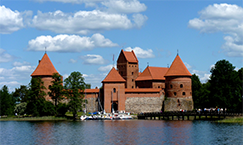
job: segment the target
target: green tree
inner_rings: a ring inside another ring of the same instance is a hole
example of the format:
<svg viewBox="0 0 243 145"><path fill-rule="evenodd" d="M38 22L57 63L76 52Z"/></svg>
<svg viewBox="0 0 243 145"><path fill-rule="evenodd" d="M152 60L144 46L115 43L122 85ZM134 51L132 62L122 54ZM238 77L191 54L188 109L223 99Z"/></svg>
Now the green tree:
<svg viewBox="0 0 243 145"><path fill-rule="evenodd" d="M20 88L16 89L15 87L15 93L14 91L13 95L16 99L16 101L21 102L27 102L28 98L28 91L29 91L27 86L21 85Z"/></svg>
<svg viewBox="0 0 243 145"><path fill-rule="evenodd" d="M0 91L0 113L1 117L3 115L13 115L14 113L15 101L12 95L9 93L8 88L5 84Z"/></svg>
<svg viewBox="0 0 243 145"><path fill-rule="evenodd" d="M221 61L216 62L215 67L212 68L210 72L213 74L211 74L211 78L209 81L211 85L209 90L210 92L210 102L214 103L215 107L225 108L232 109L239 109L239 104L241 104L242 99L241 94L242 88L242 84L238 74L234 69L236 68L228 61L224 60L219 60Z"/></svg>
<svg viewBox="0 0 243 145"><path fill-rule="evenodd" d="M200 108L201 101L200 97L201 99L201 95L200 93L202 85L199 78L196 74L193 74L191 78L192 84L192 95L194 104L194 108Z"/></svg>
<svg viewBox="0 0 243 145"><path fill-rule="evenodd" d="M214 103L212 102L210 102L210 90L209 90L211 86L209 82L205 82L207 83L202 84L200 91L199 95L200 94L199 104L198 102L199 106L198 108L209 108L214 106Z"/></svg>
<svg viewBox="0 0 243 145"><path fill-rule="evenodd" d="M66 91L65 95L66 95L69 100L69 103L68 103L70 111L73 113L73 117L74 121L76 119L77 111L80 109L82 109L81 106L83 104L84 92L83 94L86 85L83 78L81 73L79 72L72 72L69 77L64 80L65 84L64 87Z"/></svg>
<svg viewBox="0 0 243 145"><path fill-rule="evenodd" d="M14 112L15 112L19 115L24 115L24 114L26 110L27 103L25 102L24 102L17 104L15 107Z"/></svg>
<svg viewBox="0 0 243 145"><path fill-rule="evenodd" d="M52 99L54 102L55 107L56 107L60 100L61 101L63 98L64 93L63 90L64 88L62 84L63 84L62 77L62 76L57 73L54 73L52 76L53 79L52 84L53 85L49 86L49 90L50 90L49 94Z"/></svg>
<svg viewBox="0 0 243 145"><path fill-rule="evenodd" d="M46 88L43 85L43 81L39 77L37 78L32 78L30 83L29 86L29 92L27 104L27 111L26 113L30 115L36 116L40 116L41 115L40 113L43 106L43 104L45 100L44 96L47 94L43 91Z"/></svg>

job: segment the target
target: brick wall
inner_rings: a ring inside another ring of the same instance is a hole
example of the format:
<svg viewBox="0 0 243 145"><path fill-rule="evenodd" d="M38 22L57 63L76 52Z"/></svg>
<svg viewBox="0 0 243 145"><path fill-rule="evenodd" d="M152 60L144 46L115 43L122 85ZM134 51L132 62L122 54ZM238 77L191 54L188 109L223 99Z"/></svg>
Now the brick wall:
<svg viewBox="0 0 243 145"><path fill-rule="evenodd" d="M191 78L189 77L166 77L166 83L165 81L166 87L166 96L168 97L183 98L190 97L192 96L191 85Z"/></svg>

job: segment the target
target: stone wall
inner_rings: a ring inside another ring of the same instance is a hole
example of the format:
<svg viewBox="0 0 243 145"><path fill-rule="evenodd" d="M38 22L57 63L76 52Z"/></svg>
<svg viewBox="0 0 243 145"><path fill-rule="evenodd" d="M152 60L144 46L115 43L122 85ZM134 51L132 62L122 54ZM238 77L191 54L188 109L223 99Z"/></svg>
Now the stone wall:
<svg viewBox="0 0 243 145"><path fill-rule="evenodd" d="M86 98L88 102L86 105L87 112L93 112L98 111L98 102L97 98ZM85 108L84 106L83 111Z"/></svg>
<svg viewBox="0 0 243 145"><path fill-rule="evenodd" d="M157 112L161 111L162 107L162 104L164 99L164 95L159 96L161 97L154 96L156 97L127 97L125 103L125 110L129 112L135 113L148 112Z"/></svg>
<svg viewBox="0 0 243 145"><path fill-rule="evenodd" d="M164 102L164 111L180 111L180 109L189 111L193 110L193 102L192 97L182 98L176 98L168 97Z"/></svg>

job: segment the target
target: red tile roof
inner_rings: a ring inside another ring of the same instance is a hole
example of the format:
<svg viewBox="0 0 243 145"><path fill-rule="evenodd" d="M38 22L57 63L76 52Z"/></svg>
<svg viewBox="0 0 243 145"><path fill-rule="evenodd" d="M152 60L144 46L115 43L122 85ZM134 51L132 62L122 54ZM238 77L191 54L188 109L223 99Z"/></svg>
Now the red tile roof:
<svg viewBox="0 0 243 145"><path fill-rule="evenodd" d="M47 54L45 53L38 65L34 72L30 75L33 76L52 76L54 72L55 73L59 73L57 71L50 60Z"/></svg>
<svg viewBox="0 0 243 145"><path fill-rule="evenodd" d="M99 93L99 89L85 89L84 92L87 93Z"/></svg>
<svg viewBox="0 0 243 145"><path fill-rule="evenodd" d="M159 93L161 90L161 88L139 88L127 89L126 87L125 92L129 93L130 91L131 93L134 92L134 93L137 92L139 93L142 92L140 93L144 92L142 93L149 92L155 92Z"/></svg>
<svg viewBox="0 0 243 145"><path fill-rule="evenodd" d="M133 63L137 63L138 61L138 60L133 50L131 52L125 51L122 50L123 53L127 61Z"/></svg>
<svg viewBox="0 0 243 145"><path fill-rule="evenodd" d="M190 72L188 70L179 56L180 55L177 55L169 69L165 75L166 77L169 76L192 76Z"/></svg>
<svg viewBox="0 0 243 145"><path fill-rule="evenodd" d="M121 76L115 68L113 67L109 73L106 77L102 82L102 83L107 82L126 82L126 80L121 77Z"/></svg>
<svg viewBox="0 0 243 145"><path fill-rule="evenodd" d="M137 81L152 80L165 80L164 74L165 75L169 68L161 67L150 67L148 66L138 77L136 80Z"/></svg>

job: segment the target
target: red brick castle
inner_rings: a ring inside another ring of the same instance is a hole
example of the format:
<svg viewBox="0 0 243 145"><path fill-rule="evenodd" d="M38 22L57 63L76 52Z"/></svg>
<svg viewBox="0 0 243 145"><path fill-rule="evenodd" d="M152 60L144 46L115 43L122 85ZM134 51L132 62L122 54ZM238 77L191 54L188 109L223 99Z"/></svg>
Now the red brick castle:
<svg viewBox="0 0 243 145"><path fill-rule="evenodd" d="M88 101L88 104L86 104L87 111L90 112L101 110L105 110L106 112L119 111L125 111L137 113L142 112L169 111L179 111L180 109L187 110L193 110L193 104L191 86L191 75L178 54L169 68L165 67L152 67L148 66L142 73L139 73L138 59L133 51L129 52L127 51L121 50L120 54L117 60L117 69L114 68L114 66L102 82L102 89L85 89L85 97ZM48 88L51 83L52 77L51 79L52 74L57 72L50 60L46 52L36 69L31 76L34 77L41 77L44 83L44 87ZM48 100L50 99L47 94L46 99ZM50 91L47 89L46 92Z"/></svg>

